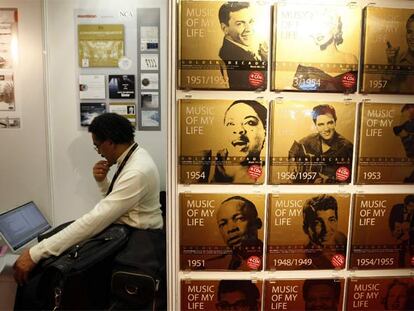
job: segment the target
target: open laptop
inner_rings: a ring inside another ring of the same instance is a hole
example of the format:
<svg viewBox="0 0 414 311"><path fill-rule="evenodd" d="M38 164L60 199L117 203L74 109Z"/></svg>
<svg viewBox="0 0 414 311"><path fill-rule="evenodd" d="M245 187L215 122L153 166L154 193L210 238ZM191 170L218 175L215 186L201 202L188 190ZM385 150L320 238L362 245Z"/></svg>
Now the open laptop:
<svg viewBox="0 0 414 311"><path fill-rule="evenodd" d="M0 214L0 234L13 253L17 253L26 246L40 234L50 229L52 227L33 201L31 201L13 209Z"/></svg>

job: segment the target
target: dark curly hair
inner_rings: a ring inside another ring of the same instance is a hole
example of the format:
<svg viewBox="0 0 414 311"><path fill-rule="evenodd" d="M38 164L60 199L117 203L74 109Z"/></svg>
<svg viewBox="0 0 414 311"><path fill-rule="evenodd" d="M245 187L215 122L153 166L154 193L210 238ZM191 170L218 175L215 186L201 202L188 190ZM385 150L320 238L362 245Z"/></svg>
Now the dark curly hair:
<svg viewBox="0 0 414 311"><path fill-rule="evenodd" d="M250 5L249 2L243 2L234 1L230 2L225 3L220 7L218 15L220 23L224 23L227 26L230 18L230 13L238 11L242 9L249 8Z"/></svg>
<svg viewBox="0 0 414 311"><path fill-rule="evenodd" d="M334 279L307 279L304 281L302 293L303 293L303 299L306 301L308 299L308 295L311 288L316 285L325 285L333 289L334 293L334 300L338 302L340 298L341 289L341 285L339 281Z"/></svg>
<svg viewBox="0 0 414 311"><path fill-rule="evenodd" d="M95 135L96 139L100 141L111 140L113 143L118 144L131 143L134 139L134 128L128 119L122 116L115 113L104 113L94 118L88 128L89 132Z"/></svg>
<svg viewBox="0 0 414 311"><path fill-rule="evenodd" d="M316 120L319 115L331 114L335 121L335 123L337 119L336 112L333 106L329 105L319 105L314 107L311 114L312 116L313 121L316 125Z"/></svg>
<svg viewBox="0 0 414 311"><path fill-rule="evenodd" d="M327 210L331 209L334 210L336 219L338 219L338 204L336 199L332 196L323 194L324 195L319 195L311 198L306 201L303 208L303 229L305 233L308 233L308 229L314 223L317 216L317 211L323 210Z"/></svg>
<svg viewBox="0 0 414 311"><path fill-rule="evenodd" d="M216 305L219 309L221 299L223 294L233 292L241 292L244 296L250 311L256 311L259 309L260 299L260 293L256 285L250 280L221 280L218 287L218 295L217 293L218 301Z"/></svg>
<svg viewBox="0 0 414 311"><path fill-rule="evenodd" d="M267 123L267 108L265 107L257 101L253 100L235 100L226 110L224 116L224 121L226 118L227 112L234 106L240 104L244 104L249 106L255 111L262 123L265 131L266 131Z"/></svg>

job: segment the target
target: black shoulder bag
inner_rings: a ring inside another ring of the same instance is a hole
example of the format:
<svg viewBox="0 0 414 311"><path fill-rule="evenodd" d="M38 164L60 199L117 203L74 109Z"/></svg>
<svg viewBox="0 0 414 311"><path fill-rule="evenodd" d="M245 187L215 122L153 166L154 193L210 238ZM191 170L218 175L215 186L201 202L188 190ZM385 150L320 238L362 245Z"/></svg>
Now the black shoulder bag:
<svg viewBox="0 0 414 311"><path fill-rule="evenodd" d="M118 251L124 247L128 239L130 229L124 225L111 225L99 234L91 238L73 246L57 257L51 257L40 262L39 267L42 274L37 289L37 295L42 303L42 308L59 309L101 309L107 307L109 303L109 295L110 289L109 282L111 275L110 271L115 257Z"/></svg>
<svg viewBox="0 0 414 311"><path fill-rule="evenodd" d="M118 251L124 247L127 242L131 228L125 225L111 225L100 233L90 239L84 241L71 247L59 256L53 256L44 260L39 263L38 270L41 275L37 288L37 296L41 302L44 308L62 309L99 309L106 308L110 302L110 286L111 272L113 265L114 259ZM135 143L130 149L126 156L120 165L112 180L106 195L110 193L117 178L128 160L138 145ZM52 235L60 231L73 222L67 222L57 227L50 232L38 237L39 241Z"/></svg>

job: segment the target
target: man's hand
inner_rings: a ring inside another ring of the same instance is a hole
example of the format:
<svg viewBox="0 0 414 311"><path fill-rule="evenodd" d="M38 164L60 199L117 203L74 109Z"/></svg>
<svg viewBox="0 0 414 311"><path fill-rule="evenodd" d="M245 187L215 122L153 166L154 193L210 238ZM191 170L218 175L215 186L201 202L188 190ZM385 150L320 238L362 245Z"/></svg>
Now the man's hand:
<svg viewBox="0 0 414 311"><path fill-rule="evenodd" d="M109 170L109 166L107 161L105 160L100 160L94 165L93 170L93 175L96 181L98 182L102 182L106 177Z"/></svg>
<svg viewBox="0 0 414 311"><path fill-rule="evenodd" d="M36 264L32 259L29 252L29 249L26 249L20 256L16 261L13 267L14 271L14 278L17 283L17 284L22 285L28 281L28 277L31 270L32 271Z"/></svg>

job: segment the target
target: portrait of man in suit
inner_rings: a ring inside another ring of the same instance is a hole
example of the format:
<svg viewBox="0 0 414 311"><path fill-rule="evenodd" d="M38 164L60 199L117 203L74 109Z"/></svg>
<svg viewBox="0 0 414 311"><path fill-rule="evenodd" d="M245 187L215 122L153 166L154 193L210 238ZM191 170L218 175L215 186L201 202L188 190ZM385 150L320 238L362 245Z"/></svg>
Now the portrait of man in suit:
<svg viewBox="0 0 414 311"><path fill-rule="evenodd" d="M305 247L307 251L307 257L312 259L312 268L317 269L325 269L334 268L332 261L333 256L337 254L346 255L347 236L338 229L338 202L333 196L325 194L310 198L306 201L303 208L303 231L308 237L308 242Z"/></svg>
<svg viewBox="0 0 414 311"><path fill-rule="evenodd" d="M339 303L341 292L341 284L333 279L306 279L303 286L303 299L305 303L305 311L322 310L326 310L333 311L338 310L338 305ZM342 309L340 305L339 309Z"/></svg>
<svg viewBox="0 0 414 311"><path fill-rule="evenodd" d="M221 280L218 287L217 301L216 306L216 310L222 311L228 310L241 311L245 310L254 311L260 310L260 294L259 290L253 282L249 280Z"/></svg>
<svg viewBox="0 0 414 311"><path fill-rule="evenodd" d="M232 196L221 203L216 215L218 228L223 239L227 246L231 248L232 252L230 254L210 259L211 260L227 259L228 263L227 265L229 270L242 270L250 256L255 256L262 258L263 243L258 236L258 231L262 226L262 221L259 217L257 209L253 202L241 196Z"/></svg>
<svg viewBox="0 0 414 311"><path fill-rule="evenodd" d="M244 64L239 61L245 61L258 62L267 61L268 53L268 48L266 42L257 42L255 30L255 19L254 12L249 2L226 2L220 7L219 14L219 20L221 28L224 34L223 42L219 52L219 56L224 62L226 66L229 85L230 89L253 89L257 88L251 77L251 64ZM265 71L263 77L265 79Z"/></svg>

